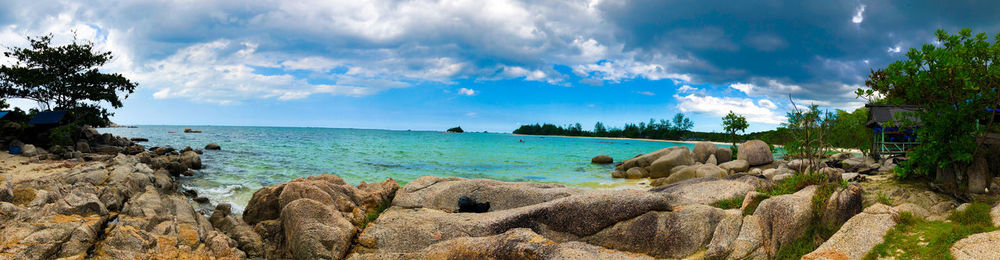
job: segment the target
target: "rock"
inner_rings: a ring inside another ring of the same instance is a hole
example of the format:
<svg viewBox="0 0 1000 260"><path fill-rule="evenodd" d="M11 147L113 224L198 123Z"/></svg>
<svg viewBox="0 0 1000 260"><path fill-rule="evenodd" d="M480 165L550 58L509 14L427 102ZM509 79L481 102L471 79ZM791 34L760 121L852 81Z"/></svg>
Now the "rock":
<svg viewBox="0 0 1000 260"><path fill-rule="evenodd" d="M32 157L38 155L38 153L37 149L34 145L28 144L26 144L21 147L21 155L28 157Z"/></svg>
<svg viewBox="0 0 1000 260"><path fill-rule="evenodd" d="M640 167L634 167L630 169L628 169L625 173L625 178L632 179L636 179L648 177L649 175L648 171L644 168Z"/></svg>
<svg viewBox="0 0 1000 260"><path fill-rule="evenodd" d="M697 178L697 171L698 167L693 165L689 166L683 165L685 166L678 166L673 168L669 176L664 178L658 178L654 180L651 184L651 186L661 186L670 184L690 179Z"/></svg>
<svg viewBox="0 0 1000 260"><path fill-rule="evenodd" d="M718 166L723 169L730 173L735 173L746 172L749 168L749 163L745 160L740 159L731 161L719 164Z"/></svg>
<svg viewBox="0 0 1000 260"><path fill-rule="evenodd" d="M146 138L136 137L132 137L134 138L130 138L130 141L137 142L146 142L150 141Z"/></svg>
<svg viewBox="0 0 1000 260"><path fill-rule="evenodd" d="M728 175L727 171L715 165L709 164L705 164L698 167L696 171L696 177L723 177Z"/></svg>
<svg viewBox="0 0 1000 260"><path fill-rule="evenodd" d="M1000 259L1000 250L997 250L1000 243L1000 231L992 231L994 232L980 233L971 235L956 242L949 250L949 251L954 258L959 260L970 259Z"/></svg>
<svg viewBox="0 0 1000 260"><path fill-rule="evenodd" d="M197 197L192 200L195 202L201 204L208 204L210 202L209 198L205 197Z"/></svg>
<svg viewBox="0 0 1000 260"><path fill-rule="evenodd" d="M187 151L180 155L179 160L180 164L185 167L191 169L201 169L203 165L202 164L201 159L199 155L193 151Z"/></svg>
<svg viewBox="0 0 1000 260"><path fill-rule="evenodd" d="M763 171L759 168L754 168L747 171L749 174L758 175L763 175Z"/></svg>
<svg viewBox="0 0 1000 260"><path fill-rule="evenodd" d="M764 142L760 140L752 140L742 144L739 146L737 158L746 160L751 166L755 166L767 164L773 162L773 155L768 145Z"/></svg>
<svg viewBox="0 0 1000 260"><path fill-rule="evenodd" d="M812 252L802 257L802 259L862 259L873 248L884 241L884 236L897 224L898 212L888 206L881 204L875 204L865 209L862 213L858 214L851 218L829 239Z"/></svg>
<svg viewBox="0 0 1000 260"><path fill-rule="evenodd" d="M593 157L591 161L592 163L599 164L609 164L613 163L613 158L607 155L598 155L594 157Z"/></svg>
<svg viewBox="0 0 1000 260"><path fill-rule="evenodd" d="M657 178L668 177L672 169L677 166L688 165L694 164L694 160L691 153L686 149L677 149L661 157L652 163L647 169L651 178Z"/></svg>
<svg viewBox="0 0 1000 260"><path fill-rule="evenodd" d="M86 125L81 128L81 133L83 137L87 140L92 140L90 141L96 140L97 136L98 137L102 135L94 128L88 125Z"/></svg>
<svg viewBox="0 0 1000 260"><path fill-rule="evenodd" d="M990 213L992 224L995 226L1000 226L1000 203L997 203L991 208Z"/></svg>
<svg viewBox="0 0 1000 260"><path fill-rule="evenodd" d="M339 212L335 212L329 205L309 198L303 198L292 201L282 208L280 218L288 251L291 256L297 259L342 259L346 254L351 244L352 238L356 232L355 228L352 223L342 216Z"/></svg>
<svg viewBox="0 0 1000 260"><path fill-rule="evenodd" d="M217 144L212 143L207 145L206 145L204 149L207 150L221 150L221 147Z"/></svg>
<svg viewBox="0 0 1000 260"><path fill-rule="evenodd" d="M787 167L792 170L800 172L804 172L809 165L809 160L801 159L796 159L788 162Z"/></svg>
<svg viewBox="0 0 1000 260"><path fill-rule="evenodd" d="M863 190L859 184L853 184L843 188L837 188L830 196L827 200L823 208L822 216L821 220L823 225L830 227L839 227L848 220L862 211L863 205Z"/></svg>
<svg viewBox="0 0 1000 260"><path fill-rule="evenodd" d="M655 151L655 152L639 155L633 158L624 161L622 165L623 170L632 168L633 167L647 167L651 165L654 161L667 154L673 151L678 150L687 150L687 147L683 146L674 146Z"/></svg>
<svg viewBox="0 0 1000 260"><path fill-rule="evenodd" d="M858 173L853 173L853 172L851 173L842 173L841 175L841 179L850 181L854 181L859 175Z"/></svg>
<svg viewBox="0 0 1000 260"><path fill-rule="evenodd" d="M707 247L705 255L705 259L723 259L732 252L732 242L737 239L740 232L743 220L742 214L740 210L726 210L724 216L714 230L712 237Z"/></svg>
<svg viewBox="0 0 1000 260"><path fill-rule="evenodd" d="M190 128L185 128L184 131L184 133L202 133L202 131L200 130L194 130Z"/></svg>
<svg viewBox="0 0 1000 260"><path fill-rule="evenodd" d="M349 259L391 259L395 258L416 259L653 259L652 257L613 250L580 242L571 242L559 243L542 236L527 228L516 228L501 234L482 237L460 237L437 243L415 252L398 254L393 253L381 254L376 253L353 255Z"/></svg>
<svg viewBox="0 0 1000 260"><path fill-rule="evenodd" d="M713 156L717 148L714 144L707 142L699 142L695 144L693 151L693 159L697 162L705 163L712 154Z"/></svg>
<svg viewBox="0 0 1000 260"><path fill-rule="evenodd" d="M641 253L660 258L682 258L698 252L710 241L718 223L727 216L724 210L709 206L696 204L690 204L673 211L659 212L648 212L637 217L620 222L593 235L583 238L585 242L603 247L632 252Z"/></svg>
<svg viewBox="0 0 1000 260"><path fill-rule="evenodd" d="M98 146L94 151L101 154L110 155L116 155L120 153L121 153L122 149L116 146Z"/></svg>
<svg viewBox="0 0 1000 260"><path fill-rule="evenodd" d="M728 162L732 160L732 151L730 148L726 147L721 147L717 149L716 148L715 155L718 163L724 163Z"/></svg>
<svg viewBox="0 0 1000 260"><path fill-rule="evenodd" d="M619 170L615 170L617 171L612 172L612 177L615 178L625 178L626 176L626 171Z"/></svg>
<svg viewBox="0 0 1000 260"><path fill-rule="evenodd" d="M779 182L792 177L795 175L791 173L783 173L781 174L776 175L770 179L773 181L778 182Z"/></svg>
<svg viewBox="0 0 1000 260"><path fill-rule="evenodd" d="M551 184L520 182L504 182L486 179L467 179L455 177L443 177L425 176L411 182L401 189L392 201L392 205L404 208L429 208L446 212L456 212L458 209L456 201L464 195L482 202L490 202L492 211L498 211L542 203L569 196L578 191L556 184Z"/></svg>
<svg viewBox="0 0 1000 260"><path fill-rule="evenodd" d="M243 220L252 226L262 221L278 219L284 207L293 201L304 198L312 199L343 214L354 224L361 225L368 212L374 212L379 205L385 204L396 192L398 185L392 178L380 183L362 183L355 187L346 183L340 178L333 175L326 174L304 178L298 178L286 183L263 188L255 192L244 212ZM449 203L455 208L456 198Z"/></svg>
<svg viewBox="0 0 1000 260"><path fill-rule="evenodd" d="M907 212L911 213L914 216L921 219L927 218L931 214L928 210L918 205L911 203L903 203L892 208L896 211L900 213Z"/></svg>
<svg viewBox="0 0 1000 260"><path fill-rule="evenodd" d="M705 162L705 164L713 165L717 165L718 164L718 160L716 158L714 154L713 154L709 156L709 157Z"/></svg>
<svg viewBox="0 0 1000 260"><path fill-rule="evenodd" d="M76 143L76 150L85 153L90 153L91 151L89 144L85 141L80 141Z"/></svg>
<svg viewBox="0 0 1000 260"><path fill-rule="evenodd" d="M667 185L651 188L649 192L655 192L662 193L674 196L678 198L680 203L685 204L695 203L707 205L722 200L744 195L757 189L771 184L765 179L754 176L746 175L735 175L724 178L700 178L690 179Z"/></svg>
<svg viewBox="0 0 1000 260"><path fill-rule="evenodd" d="M135 144L137 145L132 145L125 147L125 149L121 152L128 155L135 155L144 152L145 148L141 145L139 145Z"/></svg>

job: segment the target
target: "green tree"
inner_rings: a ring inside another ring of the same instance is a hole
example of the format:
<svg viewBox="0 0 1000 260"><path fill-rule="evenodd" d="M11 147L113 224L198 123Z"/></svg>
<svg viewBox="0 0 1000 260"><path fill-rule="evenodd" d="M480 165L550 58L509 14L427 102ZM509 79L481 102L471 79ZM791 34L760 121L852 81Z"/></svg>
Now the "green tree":
<svg viewBox="0 0 1000 260"><path fill-rule="evenodd" d="M15 60L14 64L0 66L0 89L2 98L23 98L36 101L46 110L51 108L70 110L77 119L85 118L91 119L84 123L102 126L107 125L107 117L112 114L101 106L102 102L109 104L115 109L123 106L122 100L132 93L138 85L119 74L102 73L98 69L113 58L110 52L100 52L95 50L92 42L79 43L75 41L67 45L52 46L52 35L37 37L27 37L31 46L27 48L11 47L2 55ZM96 119L101 121L90 122Z"/></svg>
<svg viewBox="0 0 1000 260"><path fill-rule="evenodd" d="M863 154L868 155L871 151L873 134L871 130L865 126L868 119L868 109L864 107L857 109L850 113L843 110L836 110L835 118L831 124L830 131L828 134L828 140L831 145L835 147L859 149Z"/></svg>
<svg viewBox="0 0 1000 260"><path fill-rule="evenodd" d="M1000 107L1000 34L995 35L993 41L989 41L985 33L974 34L966 28L953 35L941 30L935 32L939 45L925 44L919 49L910 49L903 60L896 61L885 68L872 71L865 83L870 89L856 91L862 97L884 96L887 103L917 105L920 109L913 113L921 120L922 126L916 131L917 139L921 144L908 154L911 159L902 164L901 176L938 174L939 179L962 179L955 173L963 173L979 152L976 136L993 126L993 113L986 109ZM959 193L963 188L960 181L951 187Z"/></svg>
<svg viewBox="0 0 1000 260"><path fill-rule="evenodd" d="M736 132L739 131L745 133L745 129L749 126L747 121L744 116L735 114L734 112L730 111L722 120L725 131L729 133L731 137L731 141L734 147L736 142Z"/></svg>

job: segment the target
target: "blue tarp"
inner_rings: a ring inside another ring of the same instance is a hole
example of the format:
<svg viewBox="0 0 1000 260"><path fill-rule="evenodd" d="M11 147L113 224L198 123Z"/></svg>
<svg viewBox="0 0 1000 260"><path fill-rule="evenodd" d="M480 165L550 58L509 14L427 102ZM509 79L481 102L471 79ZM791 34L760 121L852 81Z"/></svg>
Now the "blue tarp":
<svg viewBox="0 0 1000 260"><path fill-rule="evenodd" d="M67 111L48 111L46 112L40 112L35 116L27 123L30 125L39 125L54 124L58 124L63 118L66 114Z"/></svg>
<svg viewBox="0 0 1000 260"><path fill-rule="evenodd" d="M0 111L0 119L1 119L6 116L9 112L5 111Z"/></svg>

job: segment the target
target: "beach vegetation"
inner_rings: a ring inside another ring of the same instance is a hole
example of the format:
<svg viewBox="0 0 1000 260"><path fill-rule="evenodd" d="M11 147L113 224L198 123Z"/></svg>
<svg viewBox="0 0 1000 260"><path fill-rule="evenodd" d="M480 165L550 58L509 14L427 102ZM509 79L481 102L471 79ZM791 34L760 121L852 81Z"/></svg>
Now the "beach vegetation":
<svg viewBox="0 0 1000 260"><path fill-rule="evenodd" d="M713 203L711 205L717 208L726 209L732 209L739 208L742 206L744 199L745 196L737 196L727 199L720 200Z"/></svg>
<svg viewBox="0 0 1000 260"><path fill-rule="evenodd" d="M897 225L886 234L883 242L875 247L866 255L865 259L881 259L885 258L908 259L954 259L949 250L956 242L972 234L995 231L999 228L992 225L989 213L989 204L981 203L972 203L969 207L963 210L953 212L947 221L928 221L915 216L908 212L900 213Z"/></svg>
<svg viewBox="0 0 1000 260"><path fill-rule="evenodd" d="M732 146L736 147L736 139L737 137L736 132L744 132L749 126L747 121L745 117L741 115L737 115L731 111L722 119L724 130L730 134Z"/></svg>
<svg viewBox="0 0 1000 260"><path fill-rule="evenodd" d="M919 48L912 48L906 53L905 58L892 63L886 67L871 70L866 82L867 89L857 89L856 95L867 98L882 97L887 104L902 105L915 105L920 108L914 112L897 114L899 126L911 126L915 123L904 118L912 116L920 119L920 126L915 133L920 144L907 154L911 159L900 164L901 169L898 173L899 177L925 176L933 174L962 174L969 167L979 149L976 137L991 129L995 122L995 110L1000 102L1000 54L1000 34L996 35L992 41L983 33L974 34L966 27L953 35L941 29L935 32L935 44L925 44Z"/></svg>
<svg viewBox="0 0 1000 260"><path fill-rule="evenodd" d="M722 139L723 134L717 133L696 133L690 131L693 126L693 122L682 113L677 113L672 120L659 119L661 120L650 119L649 122L631 123L626 123L622 128L614 127L609 128L602 122L596 122L592 131L587 131L583 129L581 124L577 123L564 126L558 126L554 124L533 124L523 125L513 131L514 134L535 135L552 135L575 136L604 137L637 138L672 140L679 140L690 138L711 140Z"/></svg>
<svg viewBox="0 0 1000 260"><path fill-rule="evenodd" d="M816 167L820 162L819 160L829 152L832 146L827 141L827 135L830 131L832 123L835 119L835 115L827 111L822 111L814 104L801 108L797 105L793 99L789 96L789 100L792 105L792 111L787 113L787 122L782 125L789 129L793 140L785 144L786 154L786 158L795 158L808 160L810 165Z"/></svg>
<svg viewBox="0 0 1000 260"><path fill-rule="evenodd" d="M103 52L96 50L92 42L74 42L63 45L52 45L52 34L38 37L27 36L30 46L26 48L18 47L11 47L2 54L7 58L15 61L13 64L0 65L0 99L21 98L36 101L43 110L67 110L82 124L88 124L96 126L105 126L109 124L108 117L113 114L101 105L107 104L114 108L122 108L124 99L135 90L138 84L117 73L103 73L98 69L113 58L111 52Z"/></svg>

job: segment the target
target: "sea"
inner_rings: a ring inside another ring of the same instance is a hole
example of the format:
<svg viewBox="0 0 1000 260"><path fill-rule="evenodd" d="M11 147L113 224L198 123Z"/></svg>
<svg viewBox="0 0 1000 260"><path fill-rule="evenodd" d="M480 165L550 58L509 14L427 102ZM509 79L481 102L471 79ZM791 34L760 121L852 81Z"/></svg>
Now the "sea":
<svg viewBox="0 0 1000 260"><path fill-rule="evenodd" d="M355 185L364 182L379 182L392 178L403 185L422 176L451 176L521 182L557 183L570 187L589 189L616 189L642 187L644 181L612 178L613 165L599 165L590 163L592 157L601 154L610 155L617 162L645 153L672 146L686 146L692 149L694 144L670 142L551 136L526 136L503 133L453 133L422 131L288 127L188 126L152 126L142 125L135 128L103 128L98 131L119 136L149 138L148 142L139 143L148 148L152 146L201 149L210 143L220 144L222 150L207 150L200 156L205 167L189 177L180 177L179 182L184 189L192 189L215 203L231 203L235 211L241 212L252 196L253 192L263 187L284 183L292 179L329 173L334 174ZM185 128L199 129L202 133L184 133Z"/></svg>

